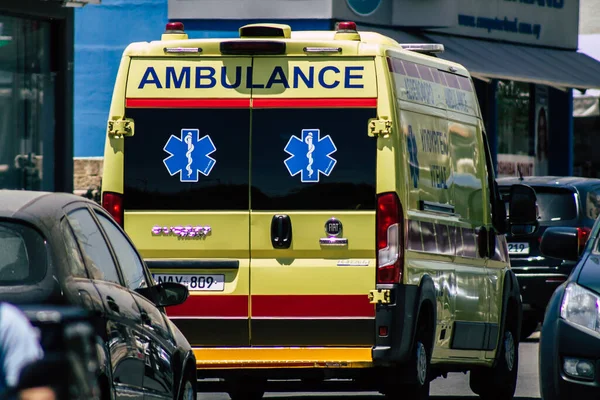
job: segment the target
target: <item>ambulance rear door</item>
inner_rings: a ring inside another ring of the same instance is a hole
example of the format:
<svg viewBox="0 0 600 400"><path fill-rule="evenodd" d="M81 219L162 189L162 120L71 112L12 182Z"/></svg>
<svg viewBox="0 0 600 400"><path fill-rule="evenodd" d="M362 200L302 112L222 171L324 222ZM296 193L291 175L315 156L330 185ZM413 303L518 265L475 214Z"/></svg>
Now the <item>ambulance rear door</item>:
<svg viewBox="0 0 600 400"><path fill-rule="evenodd" d="M250 90L247 85L252 59L248 57L160 58L132 58L127 86L126 117L134 120L135 136L126 138L123 164L125 228L144 258L157 282L170 281L186 284L191 292L188 300L181 305L167 308L166 312L193 346L249 346L249 186Z"/></svg>
<svg viewBox="0 0 600 400"><path fill-rule="evenodd" d="M255 57L253 61L253 76L251 138L250 288L251 300L251 346L331 346L361 348L370 349L374 341L374 307L369 301L368 294L375 284L375 223L377 139L368 136L368 119L376 117L377 97L374 58L358 57Z"/></svg>

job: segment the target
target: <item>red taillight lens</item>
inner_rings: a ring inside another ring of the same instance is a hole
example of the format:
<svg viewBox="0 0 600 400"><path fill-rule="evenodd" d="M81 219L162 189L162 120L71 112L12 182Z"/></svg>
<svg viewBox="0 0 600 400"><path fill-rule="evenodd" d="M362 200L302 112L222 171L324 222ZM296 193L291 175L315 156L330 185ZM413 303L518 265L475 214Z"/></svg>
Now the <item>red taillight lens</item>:
<svg viewBox="0 0 600 400"><path fill-rule="evenodd" d="M398 283L402 277L403 267L404 235L404 225L403 214L400 202L396 193L386 193L378 195L376 217L377 268L377 283L381 284Z"/></svg>
<svg viewBox="0 0 600 400"><path fill-rule="evenodd" d="M585 247L586 244L588 239L591 232L591 229L587 227L580 227L578 228L577 229L578 234L579 252L581 253Z"/></svg>
<svg viewBox="0 0 600 400"><path fill-rule="evenodd" d="M102 198L102 205L121 227L123 227L124 216L123 209L123 195L121 194L110 192L104 192Z"/></svg>

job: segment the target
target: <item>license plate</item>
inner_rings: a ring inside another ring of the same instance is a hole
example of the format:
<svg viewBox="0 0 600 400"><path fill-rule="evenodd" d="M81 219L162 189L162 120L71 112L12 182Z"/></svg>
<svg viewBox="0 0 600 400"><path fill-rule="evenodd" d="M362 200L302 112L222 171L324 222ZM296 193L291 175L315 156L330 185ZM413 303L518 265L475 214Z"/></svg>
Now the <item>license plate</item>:
<svg viewBox="0 0 600 400"><path fill-rule="evenodd" d="M173 282L182 284L188 287L188 290L193 291L224 291L225 275L221 274L210 275L206 274L183 274L179 275L171 274L153 274L154 281L158 284L164 282Z"/></svg>
<svg viewBox="0 0 600 400"><path fill-rule="evenodd" d="M530 243L508 243L508 246L509 254L514 255L525 255L529 254L530 249L529 244Z"/></svg>

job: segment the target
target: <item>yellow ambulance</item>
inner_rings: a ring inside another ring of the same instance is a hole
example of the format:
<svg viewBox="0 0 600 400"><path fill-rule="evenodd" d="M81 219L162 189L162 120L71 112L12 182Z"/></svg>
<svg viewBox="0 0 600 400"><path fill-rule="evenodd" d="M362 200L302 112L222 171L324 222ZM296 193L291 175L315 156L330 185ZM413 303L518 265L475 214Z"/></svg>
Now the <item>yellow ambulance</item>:
<svg viewBox="0 0 600 400"><path fill-rule="evenodd" d="M521 302L516 278L510 269L504 234L513 226L535 228L535 194L528 186L514 185L508 216L498 193L482 119L472 79L465 67L436 57L444 47L436 44L402 44L375 32L357 31L355 22L340 22L334 31L295 31L283 24L251 24L240 27L238 39L189 39L181 22L169 22L160 41L129 44L122 57L109 112L101 203L122 225L143 256L156 282L171 281L186 284L191 294L184 304L164 310L194 346L200 390L224 390L233 399L259 399L268 390L339 390L377 390L392 398L427 399L431 380L451 372L471 371L471 388L484 399L512 399L517 377Z"/></svg>

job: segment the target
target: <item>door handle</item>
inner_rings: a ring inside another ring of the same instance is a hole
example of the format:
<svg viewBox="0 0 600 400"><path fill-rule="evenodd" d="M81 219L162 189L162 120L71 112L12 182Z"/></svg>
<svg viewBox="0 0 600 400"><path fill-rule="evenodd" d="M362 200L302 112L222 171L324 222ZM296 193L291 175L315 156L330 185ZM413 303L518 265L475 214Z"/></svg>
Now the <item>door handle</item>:
<svg viewBox="0 0 600 400"><path fill-rule="evenodd" d="M118 313L120 312L120 309L118 305L114 299L112 297L108 296L107 297L107 303L109 307L113 312Z"/></svg>
<svg viewBox="0 0 600 400"><path fill-rule="evenodd" d="M277 249L287 249L290 247L292 239L292 226L290 217L287 215L274 215L272 219L271 226L271 238L272 246Z"/></svg>

